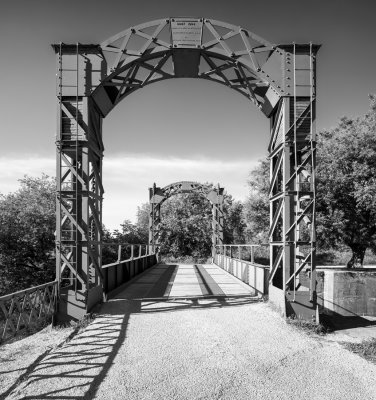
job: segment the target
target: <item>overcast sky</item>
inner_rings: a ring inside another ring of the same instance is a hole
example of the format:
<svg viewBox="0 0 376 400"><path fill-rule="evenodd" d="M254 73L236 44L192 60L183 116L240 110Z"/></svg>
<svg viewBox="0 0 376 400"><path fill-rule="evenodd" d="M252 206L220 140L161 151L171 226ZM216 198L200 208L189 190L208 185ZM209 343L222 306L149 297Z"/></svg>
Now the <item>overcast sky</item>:
<svg viewBox="0 0 376 400"><path fill-rule="evenodd" d="M0 14L0 108L1 118L0 193L17 190L17 180L25 174L40 176L42 172L55 176L56 99L55 94L55 56L50 43L98 43L133 25L165 17L190 16L211 18L241 26L275 43L311 42L323 45L318 54L318 88L317 129L333 127L342 115L354 116L365 113L368 107L368 93L376 93L376 47L375 0L273 0L268 1L234 0L139 0L135 1L115 0L11 0L2 3ZM174 79L153 84L129 96L112 111L104 121L104 142L105 146L104 171L105 198L104 203L104 224L113 230L126 218L134 221L138 205L148 201L148 189L155 181L159 187L181 180L207 181L220 184L237 199L242 200L247 196L246 180L249 171L259 159L266 156L269 122L246 98L223 86L197 79Z"/></svg>

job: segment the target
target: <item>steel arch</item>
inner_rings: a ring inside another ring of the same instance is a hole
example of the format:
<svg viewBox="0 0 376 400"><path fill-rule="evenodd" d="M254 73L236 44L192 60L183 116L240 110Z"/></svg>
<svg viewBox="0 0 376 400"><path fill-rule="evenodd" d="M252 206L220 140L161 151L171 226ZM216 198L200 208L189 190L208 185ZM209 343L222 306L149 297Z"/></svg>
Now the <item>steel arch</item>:
<svg viewBox="0 0 376 400"><path fill-rule="evenodd" d="M217 245L223 245L223 225L224 221L223 208L223 195L224 189L219 186L215 187L208 185L190 181L181 181L179 182L172 183L163 188L157 187L155 183L152 188L149 188L149 202L150 206L149 211L149 244L154 251L158 252L160 245L159 240L160 236L161 214L161 206L166 200L175 195L183 193L196 193L209 200L212 208L212 257L214 258Z"/></svg>
<svg viewBox="0 0 376 400"><path fill-rule="evenodd" d="M101 270L102 200L104 191L102 183L102 162L104 146L102 140L102 120L118 103L135 91L151 83L166 79L187 77L210 80L224 85L244 95L270 119L270 134L269 155L271 163L270 186L270 236L271 250L270 281L270 299L278 305L284 314L294 313L307 318L314 317L316 306L315 250L315 143L316 95L316 56L319 46L311 44L297 44L277 45L269 42L241 27L210 19L200 18L166 18L139 25L121 32L100 44L65 44L53 45L57 56L57 79L58 123L56 143L57 149L57 224L56 237L57 259L57 279L65 281L72 290L66 303L75 304L78 314L88 310L101 298L102 274Z"/></svg>

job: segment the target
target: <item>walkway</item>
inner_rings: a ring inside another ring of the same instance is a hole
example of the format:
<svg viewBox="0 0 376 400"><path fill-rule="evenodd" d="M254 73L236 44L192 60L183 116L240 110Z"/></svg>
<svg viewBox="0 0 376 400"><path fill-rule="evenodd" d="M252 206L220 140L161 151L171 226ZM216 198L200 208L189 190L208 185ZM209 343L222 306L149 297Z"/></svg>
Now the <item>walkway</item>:
<svg viewBox="0 0 376 400"><path fill-rule="evenodd" d="M217 297L230 296L254 296L255 292L252 288L235 278L220 268L213 264L199 265L189 265L185 264L175 265L160 264L147 271L135 279L129 287L127 287L126 294L128 298L137 299L155 298L164 299L176 298L207 297L213 296Z"/></svg>
<svg viewBox="0 0 376 400"><path fill-rule="evenodd" d="M103 305L97 318L78 336L40 361L24 383L7 398L12 399L60 399L199 400L210 399L246 400L250 399L271 400L324 400L376 400L376 366L345 350L337 344L324 339L307 337L290 326L264 303L256 300L237 286L236 280L209 265L197 269L192 266L158 266L143 274L125 290ZM234 293L234 296L218 295L219 290L225 293ZM156 286L152 284L151 276L158 277ZM199 297L189 297L184 293L197 293ZM210 273L212 281L205 274L204 270ZM182 280L184 274L190 279Z"/></svg>

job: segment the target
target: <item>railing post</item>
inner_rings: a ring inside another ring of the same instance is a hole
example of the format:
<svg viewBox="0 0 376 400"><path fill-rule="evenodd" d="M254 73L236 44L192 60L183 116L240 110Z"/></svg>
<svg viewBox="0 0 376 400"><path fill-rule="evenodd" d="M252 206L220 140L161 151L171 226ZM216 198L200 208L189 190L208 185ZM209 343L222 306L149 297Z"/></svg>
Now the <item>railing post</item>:
<svg viewBox="0 0 376 400"><path fill-rule="evenodd" d="M242 250L241 252L242 249L241 246L238 246L238 257L240 261L242 257L241 258L242 254Z"/></svg>
<svg viewBox="0 0 376 400"><path fill-rule="evenodd" d="M254 246L251 246L251 263L252 263L256 262L254 260Z"/></svg>
<svg viewBox="0 0 376 400"><path fill-rule="evenodd" d="M134 246L132 243L131 248L131 258L129 259L133 260L134 258Z"/></svg>
<svg viewBox="0 0 376 400"><path fill-rule="evenodd" d="M120 245L118 245L118 257L117 262L120 263L121 259L121 254L122 246Z"/></svg>
<svg viewBox="0 0 376 400"><path fill-rule="evenodd" d="M140 243L139 248L139 252L138 257L140 258L142 255L142 246Z"/></svg>

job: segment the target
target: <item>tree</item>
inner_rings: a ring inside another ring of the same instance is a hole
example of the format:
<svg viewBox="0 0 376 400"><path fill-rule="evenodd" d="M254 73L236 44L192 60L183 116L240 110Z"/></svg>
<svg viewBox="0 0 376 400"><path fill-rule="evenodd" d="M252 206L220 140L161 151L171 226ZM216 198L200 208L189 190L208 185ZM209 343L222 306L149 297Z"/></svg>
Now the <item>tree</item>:
<svg viewBox="0 0 376 400"><path fill-rule="evenodd" d="M224 244L241 244L245 243L246 223L244 217L244 207L242 202L234 200L232 196L226 193L224 195L224 203L223 207L224 215L224 235L223 240Z"/></svg>
<svg viewBox="0 0 376 400"><path fill-rule="evenodd" d="M211 254L211 209L210 202L196 193L190 194L179 194L167 200L161 207L161 235L160 239L161 249L161 254L170 257L178 258L185 257L192 257L193 259L208 258Z"/></svg>
<svg viewBox="0 0 376 400"><path fill-rule="evenodd" d="M269 190L269 160L265 159L266 160L260 160L258 165L249 173L248 185L250 189L250 193L244 204L244 213L247 227L246 230L247 240L252 243L268 243L269 219L269 198L268 194Z"/></svg>
<svg viewBox="0 0 376 400"><path fill-rule="evenodd" d="M347 265L349 267L362 266L366 249L372 247L375 251L376 234L376 96L370 96L371 104L370 111L364 116L353 119L343 117L336 128L321 132L318 136L317 179L317 228L319 244L322 247L334 247L344 243L352 249L352 256Z"/></svg>
<svg viewBox="0 0 376 400"><path fill-rule="evenodd" d="M135 225L129 220L126 219L120 226L121 230L117 229L111 232L104 228L103 240L104 244L102 250L102 265L104 265L115 262L118 257L118 246L122 244L121 257L123 259L127 259L130 255L130 246L125 246L129 244L141 244L145 245L148 244L148 225L145 226L145 211L148 217L147 209L148 205L147 203L138 208L137 221Z"/></svg>
<svg viewBox="0 0 376 400"><path fill-rule="evenodd" d="M1 293L11 292L50 281L55 278L55 239L54 235L55 227L55 205L56 187L55 180L43 174L41 178L34 178L26 176L20 180L21 187L17 192L6 195L0 195L0 280L2 284L0 288Z"/></svg>
<svg viewBox="0 0 376 400"><path fill-rule="evenodd" d="M144 243L148 243L149 229L149 219L150 207L149 203L143 203L142 205L137 208L137 218L136 225L140 239Z"/></svg>
<svg viewBox="0 0 376 400"><path fill-rule="evenodd" d="M185 257L191 257L195 259L204 259L211 256L212 236L212 212L211 203L202 196L196 193L190 194L182 194L174 196L164 203L161 209L161 236L160 241L162 254L176 258ZM243 206L240 201L235 201L231 196L225 192L223 208L224 214L224 243L244 243L244 235L245 225L242 214L243 210ZM206 185L214 187L211 183Z"/></svg>

